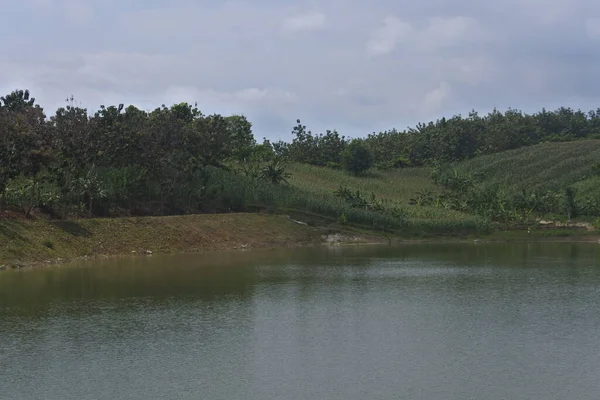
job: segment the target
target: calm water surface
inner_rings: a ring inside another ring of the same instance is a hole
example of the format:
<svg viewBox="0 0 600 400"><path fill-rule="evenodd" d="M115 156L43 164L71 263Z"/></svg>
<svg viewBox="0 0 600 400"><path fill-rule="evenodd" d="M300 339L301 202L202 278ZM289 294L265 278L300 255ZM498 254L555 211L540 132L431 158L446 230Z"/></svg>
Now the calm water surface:
<svg viewBox="0 0 600 400"><path fill-rule="evenodd" d="M421 245L401 247L365 247L264 251L124 259L116 261L92 262L65 267L0 273L0 398L13 400L156 399L494 399L589 399L600 399L600 245L554 244L472 245Z"/></svg>

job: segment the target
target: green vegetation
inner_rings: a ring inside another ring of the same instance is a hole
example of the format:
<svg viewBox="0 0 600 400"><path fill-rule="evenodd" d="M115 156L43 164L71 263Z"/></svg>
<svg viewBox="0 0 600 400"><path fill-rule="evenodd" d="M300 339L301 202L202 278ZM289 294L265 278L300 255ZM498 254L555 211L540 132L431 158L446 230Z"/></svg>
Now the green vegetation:
<svg viewBox="0 0 600 400"><path fill-rule="evenodd" d="M516 189L523 188L547 188L559 189L584 179L595 179L599 174L598 166L600 165L600 140L591 140L588 139L558 143L544 143L515 150L474 158L461 163L450 164L450 167L456 167L460 172L469 174L485 180L491 184L498 184Z"/></svg>
<svg viewBox="0 0 600 400"><path fill-rule="evenodd" d="M418 166L461 161L484 155L494 154L547 142L564 142L583 139L600 138L600 109L586 113L562 107L554 111L543 110L531 115L511 109L503 113L496 110L482 117L472 110L466 118L458 115L448 119L444 118L403 131L392 130L370 135L363 140L371 149L375 158L375 164L384 168L400 167L409 165Z"/></svg>
<svg viewBox="0 0 600 400"><path fill-rule="evenodd" d="M426 237L479 235L497 227L509 228L531 226L539 219L566 220L581 218L594 221L591 226L600 225L600 144L600 110L585 113L566 108L529 115L513 110L480 116L476 112L423 124L404 131L391 130L351 140L332 130L315 135L297 120L291 143L254 140L251 123L243 116L206 115L185 102L147 112L131 106L102 106L94 113L76 106L72 98L49 118L26 90L17 90L0 99L0 219L9 221L25 219L49 221L99 221L97 217L130 217L253 212L289 215L312 225L376 232L403 237ZM54 235L43 236L34 244L45 252L60 251L61 243ZM16 257L20 245L5 249ZM11 234L6 222L1 227Z"/></svg>
<svg viewBox="0 0 600 400"><path fill-rule="evenodd" d="M477 157L471 160L440 166L435 170L434 177L444 189L436 196L449 203L451 208L462 209L481 214L489 213L488 217L505 221L530 219L534 217L547 217L560 220L571 219L581 216L590 219L600 216L600 140L580 140L562 143L546 143L492 155Z"/></svg>
<svg viewBox="0 0 600 400"><path fill-rule="evenodd" d="M355 201L367 209L374 209L369 204L377 203L383 205L378 209L384 209L386 214L394 215L404 220L404 224L396 234L413 237L418 236L437 236L449 234L460 235L472 233L484 233L489 231L490 227L489 223L482 218L453 210L436 207L432 205L418 207L410 206L410 201L413 195L421 191L435 191L437 187L430 177L430 171L426 168L416 168L400 169L392 171L382 171L372 170L360 177L347 174L342 171L323 167L295 163L290 165L289 169L292 174L290 181L291 185L313 196L318 196L325 199L337 193L338 199L351 197L347 195L340 197L346 190L355 197ZM352 205L351 199L345 203Z"/></svg>
<svg viewBox="0 0 600 400"><path fill-rule="evenodd" d="M370 135L366 138L350 141L330 131L323 135L314 135L298 122L298 127L293 131L297 136L290 144L278 143L279 152L299 163L339 168L338 157L329 162L323 155L341 147L340 155L349 154L350 148L362 142L376 168L366 175L369 182L355 181L348 185L347 179L339 175L328 181L340 183L352 191L365 187L365 196L372 192L386 198L392 189L375 188L384 181L392 186L394 173L387 174L383 171L403 171L416 170L418 175L431 171L432 182L415 184L409 189L403 185L404 193L393 193L392 197L408 197L406 216L418 219L420 213L427 219L435 218L437 225L449 215L459 216L476 215L488 222L500 224L505 227L517 223L533 223L543 216L555 220L568 220L576 218L593 219L600 216L600 141L600 109L586 113L563 107L553 111L544 110L530 115L511 109L504 113L495 110L484 117L473 111L466 117L459 116L418 125L405 131L392 130ZM300 187L310 187L312 183L336 191L326 180L333 173L313 170L311 174L305 174L291 181ZM346 163L346 170L354 172Z"/></svg>
<svg viewBox="0 0 600 400"><path fill-rule="evenodd" d="M341 153L341 157L343 168L347 171L355 175L358 175L363 173L370 169L373 165L373 157L370 150L359 140L353 140L347 145Z"/></svg>
<svg viewBox="0 0 600 400"><path fill-rule="evenodd" d="M291 173L290 184L311 193L333 193L342 185L369 194L373 192L379 197L399 201L406 205L415 192L422 190L435 190L437 186L430 176L430 170L426 168L411 168L381 171L374 169L359 177L347 174L339 170L298 163L291 163L287 169Z"/></svg>
<svg viewBox="0 0 600 400"><path fill-rule="evenodd" d="M443 225L430 219L440 213L432 209L409 213L404 208L408 205L393 199L394 206L376 207L359 206L335 194L338 187L328 191L313 191L288 183L292 177L286 168L290 160L337 168L343 166L354 175L363 174L371 166L371 151L359 140L349 142L334 131L314 136L299 123L293 130L297 137L288 145L266 141L259 145L254 139L250 123L242 116L203 115L196 107L183 103L146 112L131 106L103 106L93 114L70 103L48 118L27 91L16 91L2 98L0 109L0 127L2 155L1 210L9 213L19 212L28 217L34 214L61 220L100 217L114 217L260 211L307 216L322 223L406 234L454 234L488 229L486 224L474 218L448 212L450 223ZM368 175L355 179L370 179Z"/></svg>

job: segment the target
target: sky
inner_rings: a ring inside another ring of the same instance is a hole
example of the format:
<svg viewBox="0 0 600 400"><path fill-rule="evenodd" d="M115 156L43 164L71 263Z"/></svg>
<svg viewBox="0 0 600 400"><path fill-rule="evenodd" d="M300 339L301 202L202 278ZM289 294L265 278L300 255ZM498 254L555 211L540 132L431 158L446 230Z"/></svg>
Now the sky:
<svg viewBox="0 0 600 400"><path fill-rule="evenodd" d="M509 107L529 112L566 106L586 111L600 107L600 2L593 0L369 0L247 0L0 0L0 93L4 95L16 89L28 89L49 115L65 104L65 98L73 96L77 104L93 112L102 105L132 104L147 110L184 101L197 104L203 114L244 114L252 123L256 139L289 140L297 118L314 133L335 129L342 135L357 137L393 128L402 129L423 122L476 110L485 114L495 107L504 112Z"/></svg>

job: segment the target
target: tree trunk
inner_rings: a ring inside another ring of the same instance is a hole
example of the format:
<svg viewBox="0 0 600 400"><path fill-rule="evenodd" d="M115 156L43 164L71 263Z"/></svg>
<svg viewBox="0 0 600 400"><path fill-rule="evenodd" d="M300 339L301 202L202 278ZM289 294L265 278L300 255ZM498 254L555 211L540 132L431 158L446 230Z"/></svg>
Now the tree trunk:
<svg viewBox="0 0 600 400"><path fill-rule="evenodd" d="M161 187L160 194L160 214L161 216L164 215L164 197L163 190Z"/></svg>
<svg viewBox="0 0 600 400"><path fill-rule="evenodd" d="M63 190L63 202L62 219L66 219L68 216L69 197L73 192L74 182L72 178L72 173L69 169L64 178L64 182L62 190ZM76 184L74 189L78 190L78 186ZM71 200L72 202L72 197Z"/></svg>
<svg viewBox="0 0 600 400"><path fill-rule="evenodd" d="M30 217L31 212L35 205L36 194L37 184L37 178L38 177L34 176L32 181L32 185L29 204L28 208L25 215L27 219L28 218Z"/></svg>
<svg viewBox="0 0 600 400"><path fill-rule="evenodd" d="M76 219L77 221L80 217L81 213L81 207L83 199L82 198L81 193L80 195L79 185L77 185L77 212Z"/></svg>
<svg viewBox="0 0 600 400"><path fill-rule="evenodd" d="M6 204L6 200L5 195L6 191L6 187L2 187L2 188L0 191L0 211L1 211L5 210Z"/></svg>

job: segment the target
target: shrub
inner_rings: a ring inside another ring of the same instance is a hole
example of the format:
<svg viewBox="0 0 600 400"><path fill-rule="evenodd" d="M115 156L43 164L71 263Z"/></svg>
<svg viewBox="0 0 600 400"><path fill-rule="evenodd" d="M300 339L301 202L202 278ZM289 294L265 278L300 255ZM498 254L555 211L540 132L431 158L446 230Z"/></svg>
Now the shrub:
<svg viewBox="0 0 600 400"><path fill-rule="evenodd" d="M358 175L366 171L373 166L373 156L370 150L365 146L361 140L355 139L345 148L341 155L343 168L347 171L355 175Z"/></svg>

